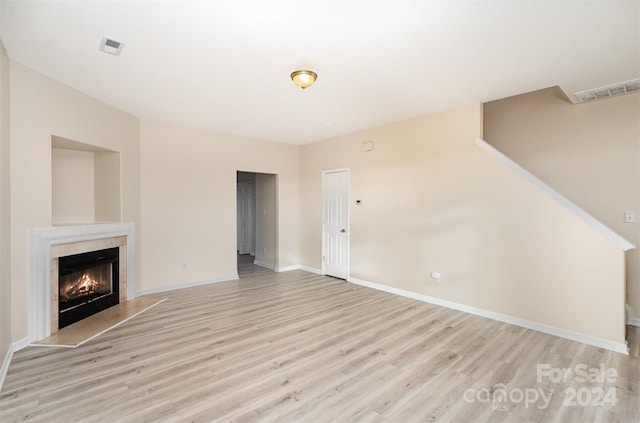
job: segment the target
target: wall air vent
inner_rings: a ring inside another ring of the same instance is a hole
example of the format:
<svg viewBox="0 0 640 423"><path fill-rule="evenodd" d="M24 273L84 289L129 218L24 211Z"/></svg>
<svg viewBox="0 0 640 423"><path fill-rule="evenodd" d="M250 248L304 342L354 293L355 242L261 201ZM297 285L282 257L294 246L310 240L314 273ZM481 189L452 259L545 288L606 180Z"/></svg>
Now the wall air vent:
<svg viewBox="0 0 640 423"><path fill-rule="evenodd" d="M577 92L573 94L576 103L580 103L624 94L635 92L640 92L640 78L624 82L614 84L603 87Z"/></svg>
<svg viewBox="0 0 640 423"><path fill-rule="evenodd" d="M109 54L118 56L123 48L125 44L110 37L104 36L103 37L99 50Z"/></svg>

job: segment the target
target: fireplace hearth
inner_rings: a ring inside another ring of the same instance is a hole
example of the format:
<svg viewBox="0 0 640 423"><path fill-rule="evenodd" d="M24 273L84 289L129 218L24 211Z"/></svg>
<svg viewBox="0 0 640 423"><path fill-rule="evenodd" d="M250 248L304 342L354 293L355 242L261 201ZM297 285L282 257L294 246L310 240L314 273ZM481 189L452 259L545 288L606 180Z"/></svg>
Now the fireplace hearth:
<svg viewBox="0 0 640 423"><path fill-rule="evenodd" d="M58 297L59 301L58 308L58 325L60 329L115 305L119 304L119 247L106 249L59 257L58 274Z"/></svg>

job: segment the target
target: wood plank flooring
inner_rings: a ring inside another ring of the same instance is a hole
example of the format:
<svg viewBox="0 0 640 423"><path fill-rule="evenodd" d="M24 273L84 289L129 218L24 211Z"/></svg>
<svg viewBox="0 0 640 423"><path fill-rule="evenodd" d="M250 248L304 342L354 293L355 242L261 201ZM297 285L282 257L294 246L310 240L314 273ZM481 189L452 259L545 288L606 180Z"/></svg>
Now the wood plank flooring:
<svg viewBox="0 0 640 423"><path fill-rule="evenodd" d="M49 349L29 347L14 354L0 398L0 422L12 422L398 422L640 422L640 338L638 328L630 328L631 356L626 356L529 330L301 271L277 273L251 265L241 266L241 280L165 293L169 300L75 349ZM581 382L576 374L579 367L614 369L617 375L609 381ZM537 376L537 365L547 366L553 376L554 369L567 368L572 372L565 382ZM611 394L598 406L600 391ZM572 388L576 393L576 405L571 405ZM550 398L547 405L542 399L542 393ZM533 402L534 390L539 397Z"/></svg>

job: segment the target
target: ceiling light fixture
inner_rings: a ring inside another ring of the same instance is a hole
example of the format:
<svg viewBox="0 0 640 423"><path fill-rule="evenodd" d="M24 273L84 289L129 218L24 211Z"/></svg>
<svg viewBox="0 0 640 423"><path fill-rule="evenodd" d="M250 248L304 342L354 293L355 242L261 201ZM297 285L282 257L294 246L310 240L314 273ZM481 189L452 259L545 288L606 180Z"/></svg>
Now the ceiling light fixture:
<svg viewBox="0 0 640 423"><path fill-rule="evenodd" d="M292 72L290 76L294 83L299 87L305 89L313 85L317 78L317 74L310 70L299 70Z"/></svg>

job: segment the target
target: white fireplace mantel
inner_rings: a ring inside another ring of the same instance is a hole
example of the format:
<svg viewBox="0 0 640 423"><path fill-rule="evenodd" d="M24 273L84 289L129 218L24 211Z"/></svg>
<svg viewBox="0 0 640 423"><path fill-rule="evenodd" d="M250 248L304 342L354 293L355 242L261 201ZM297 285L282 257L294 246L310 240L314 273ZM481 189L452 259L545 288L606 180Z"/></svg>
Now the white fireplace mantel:
<svg viewBox="0 0 640 423"><path fill-rule="evenodd" d="M28 303L29 341L33 342L43 339L51 335L51 264L52 260L51 247L55 245L122 236L126 236L127 278L127 298L132 300L135 296L135 228L134 223L106 223L31 229L29 233L29 299Z"/></svg>

